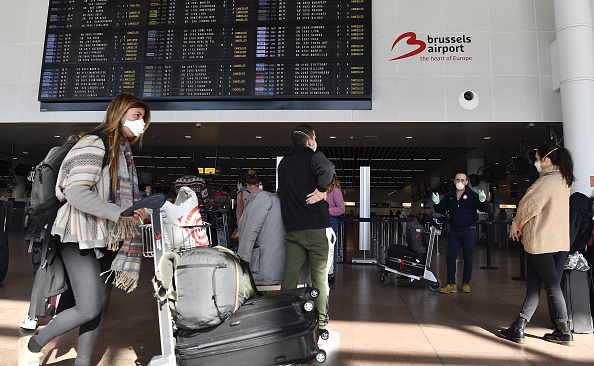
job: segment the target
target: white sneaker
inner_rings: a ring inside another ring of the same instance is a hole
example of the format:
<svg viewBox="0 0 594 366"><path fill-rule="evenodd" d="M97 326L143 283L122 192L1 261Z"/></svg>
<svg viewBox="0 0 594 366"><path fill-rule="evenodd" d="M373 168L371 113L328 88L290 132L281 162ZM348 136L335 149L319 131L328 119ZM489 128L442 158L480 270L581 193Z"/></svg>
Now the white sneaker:
<svg viewBox="0 0 594 366"><path fill-rule="evenodd" d="M18 366L39 366L43 355L41 352L33 353L28 348L28 342L32 336L28 336L22 337L17 341L17 354L18 360L17 362Z"/></svg>
<svg viewBox="0 0 594 366"><path fill-rule="evenodd" d="M37 326L38 326L37 321L37 317L36 317L33 319L29 318L29 316L27 316L27 318L20 323L20 328L27 330L36 330Z"/></svg>
<svg viewBox="0 0 594 366"><path fill-rule="evenodd" d="M340 335L338 332L326 330L320 330L320 336L318 340L318 345L331 346L335 346L339 344L340 340ZM323 334L327 332L327 336Z"/></svg>

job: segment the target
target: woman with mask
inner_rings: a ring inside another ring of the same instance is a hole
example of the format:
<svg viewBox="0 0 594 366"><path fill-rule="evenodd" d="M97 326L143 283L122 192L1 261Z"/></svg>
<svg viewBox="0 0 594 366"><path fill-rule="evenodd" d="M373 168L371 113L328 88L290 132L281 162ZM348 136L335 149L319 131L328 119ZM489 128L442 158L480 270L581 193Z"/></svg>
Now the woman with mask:
<svg viewBox="0 0 594 366"><path fill-rule="evenodd" d="M18 339L18 365L38 365L42 356L41 349L53 339L79 326L78 347L75 366L90 365L94 346L98 337L109 300L112 283L129 292L137 286L140 264L141 238L133 233L130 226L139 220L134 217L120 218L121 211L131 206L140 199L137 176L130 145L141 139L143 133L150 124L150 110L144 101L130 94L120 94L113 99L107 108L105 120L88 134L83 134L64 159L58 173L56 195L59 199L66 202L59 210L52 227L52 240L60 240L59 248L72 292L76 301L75 306L61 312L46 326L34 335ZM134 211L143 219L148 216L144 209ZM108 144L104 144L102 139L92 133L102 133L107 138ZM103 166L103 160L106 153L109 158L107 165Z"/></svg>
<svg viewBox="0 0 594 366"><path fill-rule="evenodd" d="M569 220L569 204L570 188L575 179L573 173L573 160L568 150L550 142L538 148L535 155L535 165L541 176L528 190L519 203L517 213L510 228L510 238L520 242L520 237L527 255L527 267L526 296L519 315L509 328L499 332L499 336L517 343L525 343L524 327L533 315L539 302L541 286L544 284L550 304L551 318L556 320L555 331L544 335L543 340L568 346L574 346L573 337L569 327L567 310L556 268L563 262L570 245Z"/></svg>

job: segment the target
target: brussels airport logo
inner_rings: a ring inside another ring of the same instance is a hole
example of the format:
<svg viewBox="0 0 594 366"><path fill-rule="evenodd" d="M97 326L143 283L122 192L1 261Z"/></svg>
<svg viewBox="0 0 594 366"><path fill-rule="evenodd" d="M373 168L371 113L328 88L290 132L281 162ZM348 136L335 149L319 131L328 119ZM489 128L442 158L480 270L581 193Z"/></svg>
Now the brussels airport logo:
<svg viewBox="0 0 594 366"><path fill-rule="evenodd" d="M420 61L472 61L472 56L467 56L465 46L471 43L471 37L466 35L456 36L432 36L428 35L425 41L418 38L415 32L406 32L397 37L393 43L390 51L393 52L397 44L401 42L412 47L402 46L400 49L408 52L391 59L388 61L393 61L411 57L419 54L424 51L430 55L420 55Z"/></svg>

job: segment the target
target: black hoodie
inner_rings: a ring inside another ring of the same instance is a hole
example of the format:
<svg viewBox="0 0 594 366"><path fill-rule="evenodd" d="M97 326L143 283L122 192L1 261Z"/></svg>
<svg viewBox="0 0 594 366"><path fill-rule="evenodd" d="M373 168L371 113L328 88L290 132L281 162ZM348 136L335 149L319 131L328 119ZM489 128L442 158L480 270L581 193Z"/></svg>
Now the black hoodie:
<svg viewBox="0 0 594 366"><path fill-rule="evenodd" d="M316 188L321 192L325 192L332 181L335 166L320 152L315 152L307 146L290 146L278 167L278 193L281 200L281 210L286 232L295 231L317 229L331 227L328 203L324 200L311 205L306 203L307 195L313 192Z"/></svg>

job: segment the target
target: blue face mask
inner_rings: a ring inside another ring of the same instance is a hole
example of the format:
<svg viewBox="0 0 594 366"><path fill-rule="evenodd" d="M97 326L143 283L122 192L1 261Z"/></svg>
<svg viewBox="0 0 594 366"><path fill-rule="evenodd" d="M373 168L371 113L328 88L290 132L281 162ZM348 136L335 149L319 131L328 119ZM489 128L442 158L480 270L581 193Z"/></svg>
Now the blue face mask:
<svg viewBox="0 0 594 366"><path fill-rule="evenodd" d="M258 188L261 190L263 190L263 185L261 184L257 186L259 187Z"/></svg>

